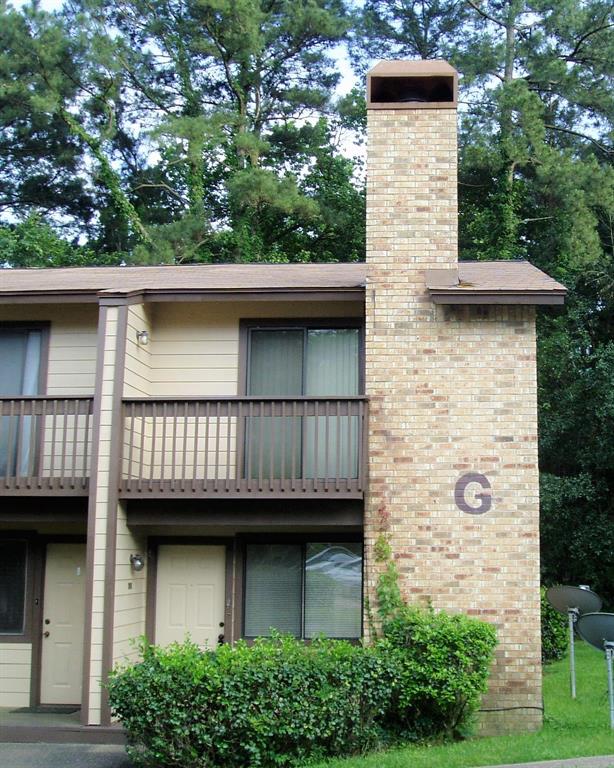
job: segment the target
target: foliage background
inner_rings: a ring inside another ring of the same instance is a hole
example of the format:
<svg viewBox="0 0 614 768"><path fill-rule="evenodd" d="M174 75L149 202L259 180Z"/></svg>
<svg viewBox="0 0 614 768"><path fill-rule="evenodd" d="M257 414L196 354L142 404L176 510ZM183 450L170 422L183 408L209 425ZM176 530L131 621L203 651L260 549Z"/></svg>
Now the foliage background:
<svg viewBox="0 0 614 768"><path fill-rule="evenodd" d="M542 568L545 582L588 583L614 604L614 151L614 24L612 3L606 0L265 0L70 0L51 13L34 3L17 6L0 0L0 246L5 267L143 263L356 261L364 259L364 72L377 57L446 57L462 72L460 106L460 250L462 259L527 259L569 286L565 310L540 310L538 351L542 488ZM356 89L341 94L339 65L346 51L356 77Z"/></svg>

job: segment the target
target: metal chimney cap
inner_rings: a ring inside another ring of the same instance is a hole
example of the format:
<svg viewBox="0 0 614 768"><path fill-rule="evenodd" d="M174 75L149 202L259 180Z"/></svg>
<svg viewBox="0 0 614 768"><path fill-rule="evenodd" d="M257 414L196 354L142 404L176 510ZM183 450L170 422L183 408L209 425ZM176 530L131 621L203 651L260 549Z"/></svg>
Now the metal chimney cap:
<svg viewBox="0 0 614 768"><path fill-rule="evenodd" d="M456 108L458 96L458 73L448 62L441 60L386 60L378 63L367 73L367 109Z"/></svg>
<svg viewBox="0 0 614 768"><path fill-rule="evenodd" d="M391 77L409 77L414 76L425 77L447 75L458 75L457 70L445 60L439 59L419 60L382 60L369 70L368 77L373 75Z"/></svg>

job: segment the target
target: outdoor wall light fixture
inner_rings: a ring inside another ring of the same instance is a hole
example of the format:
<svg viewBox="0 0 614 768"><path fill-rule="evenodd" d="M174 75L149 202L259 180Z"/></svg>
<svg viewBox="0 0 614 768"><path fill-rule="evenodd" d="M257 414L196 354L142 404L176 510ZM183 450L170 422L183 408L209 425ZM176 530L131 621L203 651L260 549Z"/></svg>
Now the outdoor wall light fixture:
<svg viewBox="0 0 614 768"><path fill-rule="evenodd" d="M139 572L143 570L145 566L145 559L143 555L136 553L138 554L130 554L130 563L132 568L134 572Z"/></svg>
<svg viewBox="0 0 614 768"><path fill-rule="evenodd" d="M142 346L147 346L149 342L149 334L147 330L141 330L136 332L137 343Z"/></svg>

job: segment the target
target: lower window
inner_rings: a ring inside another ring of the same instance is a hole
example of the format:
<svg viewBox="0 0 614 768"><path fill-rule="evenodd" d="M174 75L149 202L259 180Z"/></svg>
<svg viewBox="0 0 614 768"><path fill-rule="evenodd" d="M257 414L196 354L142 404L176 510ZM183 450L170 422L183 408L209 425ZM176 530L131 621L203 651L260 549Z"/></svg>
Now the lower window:
<svg viewBox="0 0 614 768"><path fill-rule="evenodd" d="M333 638L357 638L361 636L362 612L362 545L358 543L307 542L303 544L248 544L246 550L244 636L251 637L270 635L272 629L306 639L322 635Z"/></svg>
<svg viewBox="0 0 614 768"><path fill-rule="evenodd" d="M5 540L0 542L0 634L20 635L24 633L27 554L27 546L25 541L17 540Z"/></svg>

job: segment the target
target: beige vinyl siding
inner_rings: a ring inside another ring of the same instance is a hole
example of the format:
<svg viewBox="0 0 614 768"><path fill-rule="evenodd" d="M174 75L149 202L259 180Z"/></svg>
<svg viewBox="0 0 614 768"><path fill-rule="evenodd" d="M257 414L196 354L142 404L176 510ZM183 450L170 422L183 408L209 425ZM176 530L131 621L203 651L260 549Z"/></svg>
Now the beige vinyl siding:
<svg viewBox="0 0 614 768"><path fill-rule="evenodd" d="M93 395L95 380L98 310L96 305L61 304L31 305L0 305L0 322L11 321L50 322L48 373L45 393L51 396L70 395Z"/></svg>
<svg viewBox="0 0 614 768"><path fill-rule="evenodd" d="M32 645L27 643L1 643L0 648L0 707L24 707L30 705L30 692Z"/></svg>
<svg viewBox="0 0 614 768"><path fill-rule="evenodd" d="M125 371L124 378L124 397L147 397L151 395L150 377L150 367L151 345L143 346L137 342L137 333L146 329L151 338L151 324L149 318L149 306L141 304L128 306Z"/></svg>
<svg viewBox="0 0 614 768"><path fill-rule="evenodd" d="M150 306L142 304L135 304L128 307L124 385L124 397L139 397L143 398L151 396L151 345L138 344L137 333L146 330L151 338L152 333L150 317ZM135 478L140 467L147 476L151 462L151 452L148 447L151 437L151 421L146 419L131 420L128 416L123 441L123 475ZM141 456L136 447L142 443L144 437L144 449ZM129 446L131 441L133 448L132 462L130 462ZM130 414L130 405L125 412Z"/></svg>
<svg viewBox="0 0 614 768"><path fill-rule="evenodd" d="M337 317L363 317L362 303L336 302L312 304L283 302L252 302L184 303L178 302L171 304L154 305L151 345L151 395L158 397L202 396L207 397L238 395L239 389L239 328L241 319Z"/></svg>
<svg viewBox="0 0 614 768"><path fill-rule="evenodd" d="M137 660L138 649L133 642L145 633L146 589L147 566L140 572L133 571L130 564L130 554L140 553L147 560L146 541L133 534L127 526L126 505L121 503L118 506L117 531L114 628L113 639L113 663Z"/></svg>

